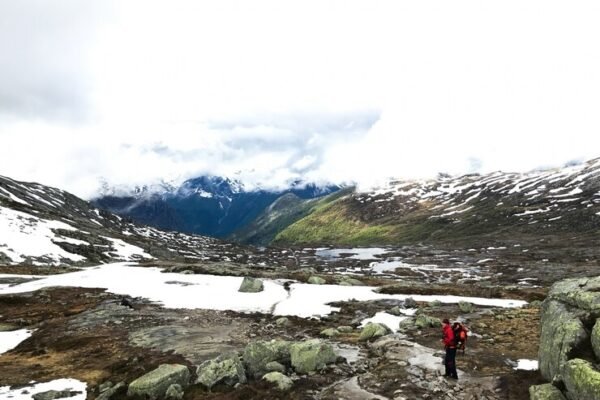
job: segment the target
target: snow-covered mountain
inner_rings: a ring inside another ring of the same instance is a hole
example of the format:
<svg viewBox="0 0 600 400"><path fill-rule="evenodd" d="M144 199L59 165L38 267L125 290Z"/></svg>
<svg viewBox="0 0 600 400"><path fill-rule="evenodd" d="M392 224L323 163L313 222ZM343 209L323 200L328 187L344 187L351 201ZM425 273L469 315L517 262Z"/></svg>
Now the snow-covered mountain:
<svg viewBox="0 0 600 400"><path fill-rule="evenodd" d="M34 265L86 265L114 261L148 260L153 258L168 259L218 259L227 255L229 245L210 238L163 231L134 224L129 220L95 208L89 203L65 191L35 183L27 183L0 176L0 263L16 264L23 263Z"/></svg>
<svg viewBox="0 0 600 400"><path fill-rule="evenodd" d="M202 176L184 182L178 186L165 182L146 186L130 188L110 188L106 185L99 196L91 201L94 205L135 221L162 229L175 230L182 232L224 237L252 221L267 207L283 194L292 193L303 199L308 199L326 195L339 189L337 186L319 186L315 184L302 182L292 182L288 189L276 191L254 188L248 189L241 181L224 177Z"/></svg>
<svg viewBox="0 0 600 400"><path fill-rule="evenodd" d="M475 174L460 176L441 175L432 180L392 180L381 187L362 191L350 191L343 196L332 196L317 203L308 213L304 212L297 220L288 220L286 226L280 226L274 241L280 243L397 244L426 241L443 242L476 242L488 240L518 240L528 237L532 240L575 240L598 241L600 229L600 158L587 162L556 169L518 173L495 172L483 175ZM278 223L262 216L262 220ZM255 229L260 235L260 227Z"/></svg>

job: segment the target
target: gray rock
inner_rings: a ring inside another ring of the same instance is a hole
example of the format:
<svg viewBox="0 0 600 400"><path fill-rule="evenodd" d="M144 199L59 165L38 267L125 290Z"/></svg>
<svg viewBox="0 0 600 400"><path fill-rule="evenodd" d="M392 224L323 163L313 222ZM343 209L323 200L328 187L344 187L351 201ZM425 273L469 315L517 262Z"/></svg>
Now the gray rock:
<svg viewBox="0 0 600 400"><path fill-rule="evenodd" d="M597 358L600 358L600 319L597 319L591 333L591 340L593 351Z"/></svg>
<svg viewBox="0 0 600 400"><path fill-rule="evenodd" d="M322 369L328 364L336 362L337 357L331 345L318 339L313 339L306 341L297 343L293 343L290 347L291 364L297 373L307 373L317 371Z"/></svg>
<svg viewBox="0 0 600 400"><path fill-rule="evenodd" d="M244 277L239 289L238 290L239 292L250 293L255 293L263 291L264 287L262 280L256 278L248 277Z"/></svg>
<svg viewBox="0 0 600 400"><path fill-rule="evenodd" d="M173 384L171 385L170 385L165 394L165 398L168 399L176 400L180 400L182 399L184 395L184 391L180 384Z"/></svg>
<svg viewBox="0 0 600 400"><path fill-rule="evenodd" d="M550 382L562 380L562 370L573 350L589 340L589 337L582 322L578 317L581 313L577 314L576 310L567 309L565 305L557 301L551 300L546 300L542 306L541 327L540 341L538 357L540 372L545 379Z"/></svg>
<svg viewBox="0 0 600 400"><path fill-rule="evenodd" d="M326 280L320 277L316 276L312 276L308 278L308 283L311 284L315 284L319 285L326 284Z"/></svg>
<svg viewBox="0 0 600 400"><path fill-rule="evenodd" d="M108 400L117 394L123 394L126 390L127 386L124 382L120 382L115 385L102 391L98 397L96 397L96 400Z"/></svg>
<svg viewBox="0 0 600 400"><path fill-rule="evenodd" d="M336 328L338 332L343 333L350 333L354 331L353 327L349 326L339 326Z"/></svg>
<svg viewBox="0 0 600 400"><path fill-rule="evenodd" d="M280 363L276 361L273 361L266 364L266 370L270 372L279 372L284 373L286 372L286 368Z"/></svg>
<svg viewBox="0 0 600 400"><path fill-rule="evenodd" d="M107 381L99 385L98 389L100 393L104 392L105 390L109 389L115 385L110 381Z"/></svg>
<svg viewBox="0 0 600 400"><path fill-rule="evenodd" d="M381 337L390 333L391 333L390 329L386 326L382 324L376 323L368 323L362 330L358 341L366 341Z"/></svg>
<svg viewBox="0 0 600 400"><path fill-rule="evenodd" d="M293 381L288 377L279 372L271 372L263 376L263 379L271 383L275 384L278 389L282 391L286 391L290 389L293 385Z"/></svg>
<svg viewBox="0 0 600 400"><path fill-rule="evenodd" d="M197 370L197 377L196 382L201 384L209 389L219 383L223 383L229 386L233 386L238 383L246 383L245 369L237 354L229 353L220 356L214 359L206 361L199 366Z"/></svg>
<svg viewBox="0 0 600 400"><path fill-rule="evenodd" d="M532 386L529 388L530 400L566 400L566 399L560 390L551 384L544 384L542 385Z"/></svg>
<svg viewBox="0 0 600 400"><path fill-rule="evenodd" d="M243 355L243 362L248 374L258 378L262 377L268 371L266 365L272 361L276 361L284 365L289 365L290 361L290 349L291 343L286 341L278 340L271 341L257 341L248 344L244 350Z"/></svg>
<svg viewBox="0 0 600 400"><path fill-rule="evenodd" d="M135 396L148 397L155 399L164 397L167 390L172 384L178 384L185 388L189 384L190 376L190 372L186 366L177 364L162 364L156 369L142 376L130 383L127 393L128 396Z"/></svg>
<svg viewBox="0 0 600 400"><path fill-rule="evenodd" d="M400 316L402 314L400 308L401 307L395 306L388 310L388 313L396 316Z"/></svg>
<svg viewBox="0 0 600 400"><path fill-rule="evenodd" d="M416 302L412 297L409 297L404 300L404 307L407 308L417 308L417 306L418 306Z"/></svg>
<svg viewBox="0 0 600 400"><path fill-rule="evenodd" d="M75 391L67 390L59 391L53 390L48 391L34 394L31 396L35 400L50 400L67 398L76 396L76 395L82 393Z"/></svg>

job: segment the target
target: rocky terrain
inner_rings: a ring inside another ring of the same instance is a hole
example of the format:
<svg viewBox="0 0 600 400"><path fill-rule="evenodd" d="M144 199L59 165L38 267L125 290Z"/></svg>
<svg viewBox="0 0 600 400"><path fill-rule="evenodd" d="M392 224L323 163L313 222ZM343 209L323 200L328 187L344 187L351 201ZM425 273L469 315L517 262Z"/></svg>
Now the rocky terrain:
<svg viewBox="0 0 600 400"><path fill-rule="evenodd" d="M578 318L588 336L580 335L584 343L593 343L593 301L595 282L587 278L597 273L597 249L584 235L571 239L569 252L559 236L545 236L536 241L518 236L473 241L471 246L453 246L446 242L347 248L288 246L260 248L232 244L205 237L163 231L139 225L101 210L60 190L3 178L0 185L1 238L0 289L0 398L71 399L171 398L211 399L528 399L530 386L553 389L542 384L551 381L568 396L571 387L563 366L575 359L595 363L593 351L569 352L549 367L546 340L561 336L547 330L549 304L553 301L568 310L563 318ZM470 333L466 352L458 355L459 381L447 380L443 375L440 322L444 317L465 322ZM543 304L551 286L564 278L585 279L568 284L556 284ZM583 284L582 294L568 294ZM543 312L540 337L540 306ZM584 310L572 314L575 306Z"/></svg>

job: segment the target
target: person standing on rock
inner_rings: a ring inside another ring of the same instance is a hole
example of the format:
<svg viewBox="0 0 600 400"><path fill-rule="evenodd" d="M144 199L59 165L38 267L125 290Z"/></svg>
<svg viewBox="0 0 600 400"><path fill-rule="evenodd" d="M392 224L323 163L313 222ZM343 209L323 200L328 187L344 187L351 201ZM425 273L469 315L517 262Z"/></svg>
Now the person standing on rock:
<svg viewBox="0 0 600 400"><path fill-rule="evenodd" d="M442 329L443 336L442 341L445 347L446 353L444 361L445 367L445 376L454 379L458 379L456 367L456 342L453 330L448 319L444 319Z"/></svg>

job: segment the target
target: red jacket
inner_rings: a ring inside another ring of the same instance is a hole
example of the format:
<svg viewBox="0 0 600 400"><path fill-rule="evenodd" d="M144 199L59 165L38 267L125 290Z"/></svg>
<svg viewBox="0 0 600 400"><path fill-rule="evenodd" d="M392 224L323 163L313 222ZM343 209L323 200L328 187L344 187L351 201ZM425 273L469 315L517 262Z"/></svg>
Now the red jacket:
<svg viewBox="0 0 600 400"><path fill-rule="evenodd" d="M455 338L455 336L451 326L448 324L444 324L443 327L443 341L444 345L448 348L452 348L456 347Z"/></svg>

